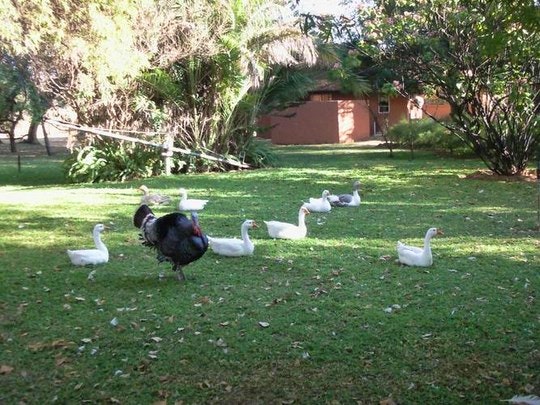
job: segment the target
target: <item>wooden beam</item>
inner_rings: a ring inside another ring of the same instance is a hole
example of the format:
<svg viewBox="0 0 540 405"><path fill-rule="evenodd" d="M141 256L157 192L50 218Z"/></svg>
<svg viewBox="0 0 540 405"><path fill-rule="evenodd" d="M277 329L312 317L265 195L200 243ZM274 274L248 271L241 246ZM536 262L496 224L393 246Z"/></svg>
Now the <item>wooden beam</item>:
<svg viewBox="0 0 540 405"><path fill-rule="evenodd" d="M181 148L173 147L169 147L165 144L161 144L154 142L144 140L130 136L114 133L109 130L106 130L79 125L53 119L45 118L45 120L53 125L62 126L68 128L90 133L97 135L121 140L143 144L162 149L166 149L170 151L182 154L194 156L209 160L228 164L236 167L248 169L252 167L250 165L231 159L209 155L203 152L199 152Z"/></svg>

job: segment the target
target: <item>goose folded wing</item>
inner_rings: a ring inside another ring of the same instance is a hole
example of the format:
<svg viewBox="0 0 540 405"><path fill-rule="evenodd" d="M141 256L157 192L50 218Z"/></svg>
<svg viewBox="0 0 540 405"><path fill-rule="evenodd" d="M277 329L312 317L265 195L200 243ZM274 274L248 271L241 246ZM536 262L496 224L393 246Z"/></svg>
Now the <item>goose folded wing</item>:
<svg viewBox="0 0 540 405"><path fill-rule="evenodd" d="M332 205L337 206L347 206L353 202L353 196L349 194L341 194L343 195L339 195L335 198L330 201Z"/></svg>
<svg viewBox="0 0 540 405"><path fill-rule="evenodd" d="M421 248L414 246L406 245L400 242L398 242L398 250L404 253L410 252L416 254L421 254L424 250Z"/></svg>

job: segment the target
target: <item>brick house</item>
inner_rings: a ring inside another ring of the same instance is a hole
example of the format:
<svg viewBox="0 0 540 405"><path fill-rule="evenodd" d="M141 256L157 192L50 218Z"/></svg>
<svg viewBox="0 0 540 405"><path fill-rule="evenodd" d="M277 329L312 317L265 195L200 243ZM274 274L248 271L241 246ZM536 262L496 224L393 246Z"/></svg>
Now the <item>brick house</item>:
<svg viewBox="0 0 540 405"><path fill-rule="evenodd" d="M360 98L356 98L352 95L341 92L338 86L323 80L315 91L310 92L305 102L299 105L261 117L259 122L261 126L268 129L258 135L264 138L269 139L275 144L306 144L349 143L368 140L380 132L377 123L384 123L391 126L406 118L421 118L426 115L422 109L438 118L447 117L450 113L450 105L438 99L428 99L410 100L401 96L388 98L375 94ZM418 102L420 102L422 108L418 108Z"/></svg>

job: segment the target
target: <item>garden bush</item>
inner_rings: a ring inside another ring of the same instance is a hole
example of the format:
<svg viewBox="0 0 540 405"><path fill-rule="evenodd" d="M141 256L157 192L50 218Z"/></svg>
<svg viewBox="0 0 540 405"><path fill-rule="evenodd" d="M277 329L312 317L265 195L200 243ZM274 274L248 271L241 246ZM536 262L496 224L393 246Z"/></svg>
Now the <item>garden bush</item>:
<svg viewBox="0 0 540 405"><path fill-rule="evenodd" d="M244 162L258 168L265 167L270 167L275 165L277 161L277 157L272 147L271 141L265 139L254 137L249 137L241 149L241 154L243 158Z"/></svg>
<svg viewBox="0 0 540 405"><path fill-rule="evenodd" d="M71 182L90 182L115 181L124 181L137 178L143 178L161 174L163 167L163 162L159 151L152 147L133 143L109 141L98 141L90 145L84 146L76 149L64 162L64 168L66 176Z"/></svg>
<svg viewBox="0 0 540 405"><path fill-rule="evenodd" d="M450 153L463 152L468 149L465 143L456 136L451 133L442 125L430 119L416 120L409 121L404 119L397 124L391 127L388 132L388 136L390 140L400 146L409 148L412 152L416 149L442 150Z"/></svg>

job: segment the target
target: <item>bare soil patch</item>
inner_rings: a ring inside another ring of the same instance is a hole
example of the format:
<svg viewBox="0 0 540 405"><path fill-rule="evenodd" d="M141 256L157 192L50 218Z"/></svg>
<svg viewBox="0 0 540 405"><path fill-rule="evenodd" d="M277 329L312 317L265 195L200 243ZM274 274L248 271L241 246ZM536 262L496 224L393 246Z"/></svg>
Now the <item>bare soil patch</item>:
<svg viewBox="0 0 540 405"><path fill-rule="evenodd" d="M536 170L532 169L528 169L520 175L510 176L500 175L492 172L488 170L479 170L469 174L461 176L460 177L468 179L482 180L491 181L518 181L533 182L537 180L537 175Z"/></svg>
<svg viewBox="0 0 540 405"><path fill-rule="evenodd" d="M18 141L16 144L17 152L12 153L10 149L10 144L8 139L2 138L0 141L0 157L5 156L15 156L19 155L27 157L47 156L47 151L43 139L39 139L39 143L31 144L24 141ZM66 146L67 144L67 137L53 137L48 140L49 142L52 155L68 154L69 152Z"/></svg>

